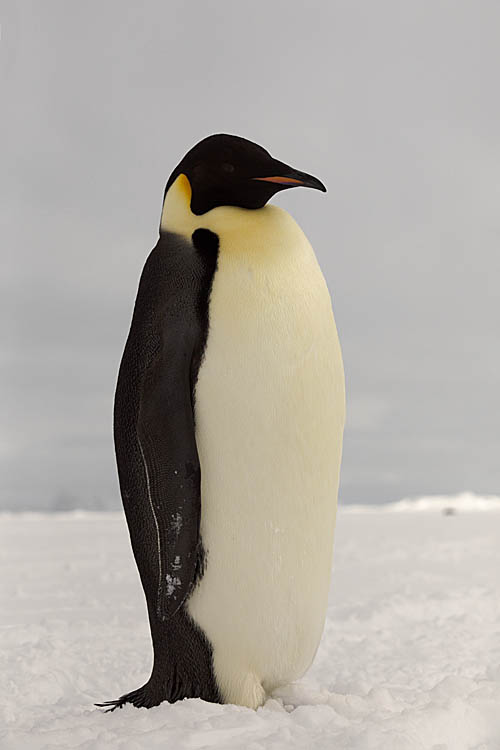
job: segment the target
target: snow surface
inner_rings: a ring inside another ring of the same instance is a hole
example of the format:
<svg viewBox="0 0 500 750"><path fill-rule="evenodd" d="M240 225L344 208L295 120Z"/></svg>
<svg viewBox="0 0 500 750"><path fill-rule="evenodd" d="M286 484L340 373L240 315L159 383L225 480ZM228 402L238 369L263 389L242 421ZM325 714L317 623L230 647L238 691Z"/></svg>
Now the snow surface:
<svg viewBox="0 0 500 750"><path fill-rule="evenodd" d="M110 699L141 685L149 676L151 652L143 597L122 514L3 514L0 519L1 592L0 693L0 747L4 750L79 748L89 750L160 748L164 750L235 749L400 750L500 750L500 526L499 503L479 503L447 498L440 509L455 507L456 515L420 512L429 501L383 510L341 509L338 519L333 580L324 637L312 668L300 683L281 689L258 711L191 700L147 710L128 707L108 715L93 707L93 701Z"/></svg>

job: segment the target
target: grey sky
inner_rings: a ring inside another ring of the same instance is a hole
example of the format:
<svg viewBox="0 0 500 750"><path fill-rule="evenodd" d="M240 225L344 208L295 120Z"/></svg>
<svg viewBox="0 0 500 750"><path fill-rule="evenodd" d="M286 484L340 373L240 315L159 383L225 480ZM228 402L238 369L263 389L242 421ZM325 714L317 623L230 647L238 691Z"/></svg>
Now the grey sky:
<svg viewBox="0 0 500 750"><path fill-rule="evenodd" d="M163 188L170 172L189 147L210 132L236 133L261 143L278 158L316 175L330 188L326 196L313 191L293 190L275 199L295 216L311 239L330 287L344 354L348 394L348 417L341 488L343 502L380 502L411 494L460 491L498 492L500 485L498 288L500 257L500 3L486 1L346 2L168 2L18 0L4 3L1 20L2 92L2 376L1 507L45 507L60 504L119 506L111 430L113 390L142 264L156 239Z"/></svg>

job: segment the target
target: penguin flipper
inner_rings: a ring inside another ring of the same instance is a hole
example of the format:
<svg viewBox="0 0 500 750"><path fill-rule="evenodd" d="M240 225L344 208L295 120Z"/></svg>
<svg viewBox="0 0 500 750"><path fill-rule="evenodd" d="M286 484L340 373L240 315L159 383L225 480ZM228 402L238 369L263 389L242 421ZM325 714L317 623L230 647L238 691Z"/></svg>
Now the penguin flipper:
<svg viewBox="0 0 500 750"><path fill-rule="evenodd" d="M150 615L165 621L177 612L193 587L200 561L199 525L201 513L200 468L195 437L193 405L193 362L200 359L200 324L198 319L200 268L189 269L188 262L201 264L200 258L176 235L161 238L147 260L140 282L130 331L121 364L115 397L114 434L120 486L134 553L145 592Z"/></svg>
<svg viewBox="0 0 500 750"><path fill-rule="evenodd" d="M158 563L158 581L155 606L156 613L160 620L166 620L176 613L191 591L195 583L201 552L199 533L201 510L200 488L201 474L195 439L194 423L188 377L183 378L179 371L183 352L176 351L167 353L168 362L164 362L165 356L160 356L149 372L143 391L137 426L137 438L146 478L147 495L156 530ZM184 382L184 389L178 382Z"/></svg>

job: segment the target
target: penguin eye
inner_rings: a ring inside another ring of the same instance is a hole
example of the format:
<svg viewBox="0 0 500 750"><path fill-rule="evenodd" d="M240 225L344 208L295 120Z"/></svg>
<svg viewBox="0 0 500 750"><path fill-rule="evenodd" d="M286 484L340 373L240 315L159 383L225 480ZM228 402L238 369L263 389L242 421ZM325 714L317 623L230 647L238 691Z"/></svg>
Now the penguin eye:
<svg viewBox="0 0 500 750"><path fill-rule="evenodd" d="M235 169L234 165L231 164L226 162L221 165L222 170L227 173L233 173Z"/></svg>

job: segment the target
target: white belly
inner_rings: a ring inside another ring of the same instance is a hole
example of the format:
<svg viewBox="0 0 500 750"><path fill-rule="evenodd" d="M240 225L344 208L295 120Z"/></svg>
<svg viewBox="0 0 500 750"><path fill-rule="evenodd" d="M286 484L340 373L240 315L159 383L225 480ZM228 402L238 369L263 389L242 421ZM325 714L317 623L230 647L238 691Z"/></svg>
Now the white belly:
<svg viewBox="0 0 500 750"><path fill-rule="evenodd" d="M230 248L221 240L218 269L214 278L210 306L210 331L196 389L196 436L202 472L202 505L201 534L206 553L206 571L188 606L191 616L204 630L213 647L214 670L225 701L255 706L263 701L264 693L303 674L313 659L323 628L330 578L344 416L344 382L341 355L328 291L311 247L295 223L293 246L274 246L267 237L265 247L254 253L251 248Z"/></svg>

